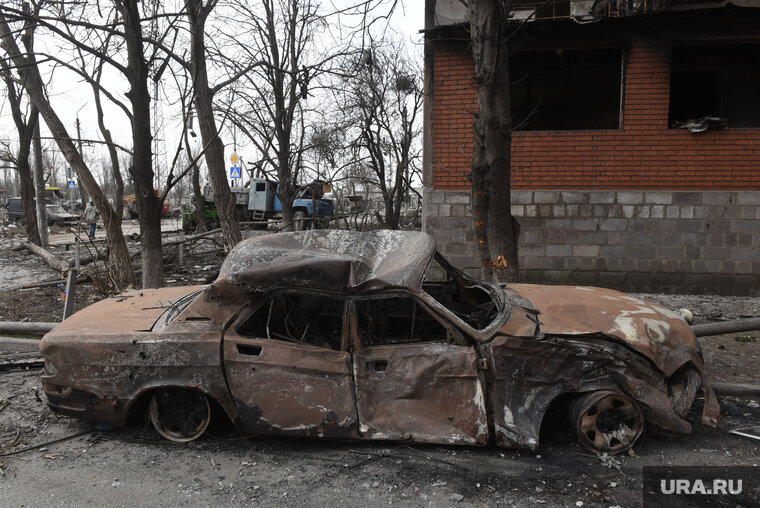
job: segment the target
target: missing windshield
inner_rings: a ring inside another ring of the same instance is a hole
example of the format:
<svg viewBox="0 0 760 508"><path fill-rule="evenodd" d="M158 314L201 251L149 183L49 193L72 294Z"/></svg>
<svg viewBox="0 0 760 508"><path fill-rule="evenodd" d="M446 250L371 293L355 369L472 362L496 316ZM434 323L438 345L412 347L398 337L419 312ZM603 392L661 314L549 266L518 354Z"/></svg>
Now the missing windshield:
<svg viewBox="0 0 760 508"><path fill-rule="evenodd" d="M479 330L485 329L495 320L499 313L499 307L489 288L466 277L450 265L440 254L437 252L426 273L423 290L470 326ZM440 280L445 273L445 281Z"/></svg>

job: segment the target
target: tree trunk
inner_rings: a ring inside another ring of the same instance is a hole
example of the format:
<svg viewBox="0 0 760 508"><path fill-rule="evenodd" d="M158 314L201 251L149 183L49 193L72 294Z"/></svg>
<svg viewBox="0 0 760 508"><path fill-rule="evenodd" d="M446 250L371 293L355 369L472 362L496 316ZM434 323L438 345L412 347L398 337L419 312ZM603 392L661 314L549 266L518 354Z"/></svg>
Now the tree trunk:
<svg viewBox="0 0 760 508"><path fill-rule="evenodd" d="M19 146L16 159L17 164L16 171L17 180L20 180L20 194L24 215L23 219L27 240L38 245L41 243L40 232L35 213L34 187L31 181L31 172L29 163L30 147L34 134L39 139L38 131L39 117L37 109L32 106L29 117L25 119L22 113L22 93L17 92L16 85L12 78L10 66L4 59L0 59L0 66L7 89L7 96L19 140ZM9 190L7 184L7 169L6 173L6 191Z"/></svg>
<svg viewBox="0 0 760 508"><path fill-rule="evenodd" d="M199 127L204 146L206 146L205 159L214 194L214 201L217 207L225 251L229 252L242 239L235 201L229 187L224 157L224 146L218 134L213 107L213 94L208 83L205 48L205 23L208 13L203 7L200 0L184 0L191 27L191 65L195 90L195 103Z"/></svg>
<svg viewBox="0 0 760 508"><path fill-rule="evenodd" d="M200 233L206 230L205 205L205 201L200 184L200 168L197 162L193 162L192 165L191 180L194 202L194 214L196 218L196 232ZM189 140L185 133L184 140L187 155L190 161L194 160Z"/></svg>
<svg viewBox="0 0 760 508"><path fill-rule="evenodd" d="M473 128L473 158L469 177L472 185L473 218L482 266L483 279L502 282L517 281L519 272L517 250L518 224L511 215L510 188L510 168L511 122L506 24L512 3L493 0L470 0L469 12L478 107Z"/></svg>
<svg viewBox="0 0 760 508"><path fill-rule="evenodd" d="M127 0L123 2L117 2L123 17L128 60L130 88L126 95L132 106L133 165L130 169L135 189L135 201L139 217L142 261L142 288L157 288L165 285L163 271L163 258L161 250L161 214L162 204L153 187L154 175L151 143L150 96L147 83L149 70L143 51L141 19L137 4L139 0Z"/></svg>
<svg viewBox="0 0 760 508"><path fill-rule="evenodd" d="M24 225L26 236L28 241L37 245L41 245L40 234L37 222L37 215L35 211L35 192L31 168L29 162L34 126L39 122L37 112L33 107L32 112L23 133L19 131L19 147L17 159L17 167L20 184L20 193L24 215ZM44 207L44 196L39 196L37 200L42 202Z"/></svg>
<svg viewBox="0 0 760 508"><path fill-rule="evenodd" d="M278 153L278 178L279 182L278 195L282 209L282 231L295 231L293 203L295 195L295 182L293 182L293 173L289 165L289 135L287 141L279 140L277 149Z"/></svg>
<svg viewBox="0 0 760 508"><path fill-rule="evenodd" d="M44 196L45 192L45 183L42 158L42 151L40 135L40 122L38 114L35 109L34 115L36 119L35 122L33 145L34 151L34 182L37 196ZM44 199L40 200L38 199L36 203L37 221L40 243L43 248L48 248L49 244L47 221L47 211Z"/></svg>
<svg viewBox="0 0 760 508"><path fill-rule="evenodd" d="M61 152L91 197L103 219L110 256L109 260L113 271L113 280L118 285L126 285L134 282L134 274L126 244L120 225L107 199L71 139L65 127L51 106L44 92L43 82L36 65L21 53L4 16L0 13L0 44L15 64L31 100L44 119Z"/></svg>

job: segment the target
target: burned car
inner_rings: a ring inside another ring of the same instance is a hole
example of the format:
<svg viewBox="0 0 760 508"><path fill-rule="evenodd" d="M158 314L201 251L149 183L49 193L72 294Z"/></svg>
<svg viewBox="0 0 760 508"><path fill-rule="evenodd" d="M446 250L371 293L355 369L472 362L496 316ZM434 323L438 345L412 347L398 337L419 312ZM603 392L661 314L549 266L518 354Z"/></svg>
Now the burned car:
<svg viewBox="0 0 760 508"><path fill-rule="evenodd" d="M665 309L618 292L595 288L515 284L501 285L471 279L447 263L428 234L416 232L307 231L258 237L241 242L224 261L217 281L207 286L134 291L97 303L74 314L43 338L40 349L45 361L42 378L49 405L56 412L119 427L132 416L146 415L160 434L175 441L189 441L203 435L213 414L226 415L241 432L259 434L537 448L542 421L559 399L569 404L570 421L581 443L596 452L617 453L632 447L648 425L671 433L689 433L692 427L684 418L700 388L705 398L702 423L716 425L720 407L703 372L703 362L696 339L683 319Z"/></svg>

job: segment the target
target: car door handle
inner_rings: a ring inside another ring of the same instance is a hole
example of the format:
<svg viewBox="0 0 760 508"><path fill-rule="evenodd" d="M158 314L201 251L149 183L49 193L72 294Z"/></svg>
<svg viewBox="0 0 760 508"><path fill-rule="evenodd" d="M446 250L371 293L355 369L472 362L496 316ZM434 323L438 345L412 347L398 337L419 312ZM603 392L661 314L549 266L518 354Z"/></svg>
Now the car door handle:
<svg viewBox="0 0 760 508"><path fill-rule="evenodd" d="M366 362L366 366L367 370L376 371L386 371L388 363L387 360L373 360Z"/></svg>
<svg viewBox="0 0 760 508"><path fill-rule="evenodd" d="M237 349L239 354L253 356L259 356L263 349L259 346L250 345L242 344L237 344Z"/></svg>

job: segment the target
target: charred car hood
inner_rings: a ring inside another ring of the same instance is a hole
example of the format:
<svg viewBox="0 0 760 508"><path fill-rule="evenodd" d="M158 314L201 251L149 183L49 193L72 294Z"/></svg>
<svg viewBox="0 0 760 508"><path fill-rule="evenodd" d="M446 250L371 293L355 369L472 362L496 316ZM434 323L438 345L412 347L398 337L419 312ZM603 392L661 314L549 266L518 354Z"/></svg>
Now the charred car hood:
<svg viewBox="0 0 760 508"><path fill-rule="evenodd" d="M57 326L46 337L72 334L82 335L95 332L112 334L122 332L149 331L157 318L176 300L202 288L202 286L181 286L166 288L129 291L117 296L100 301L77 312Z"/></svg>
<svg viewBox="0 0 760 508"><path fill-rule="evenodd" d="M703 362L699 356L696 338L685 321L678 315L660 306L630 296L620 292L600 288L559 286L550 286L514 284L508 288L531 301L538 313L540 332L550 335L568 336L601 334L616 339L649 358L668 376L685 363L692 362L701 370Z"/></svg>

